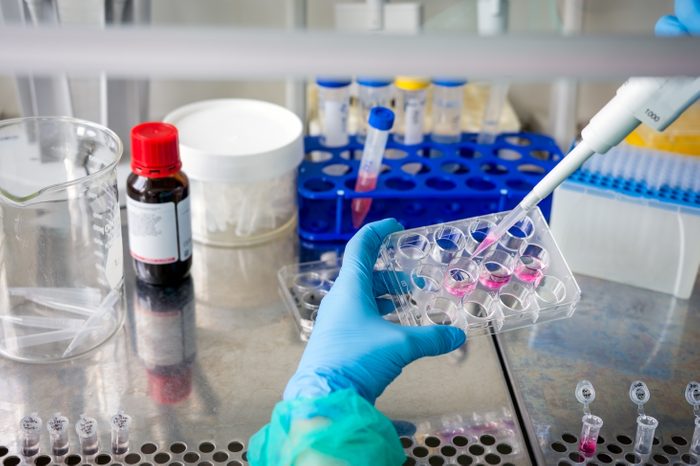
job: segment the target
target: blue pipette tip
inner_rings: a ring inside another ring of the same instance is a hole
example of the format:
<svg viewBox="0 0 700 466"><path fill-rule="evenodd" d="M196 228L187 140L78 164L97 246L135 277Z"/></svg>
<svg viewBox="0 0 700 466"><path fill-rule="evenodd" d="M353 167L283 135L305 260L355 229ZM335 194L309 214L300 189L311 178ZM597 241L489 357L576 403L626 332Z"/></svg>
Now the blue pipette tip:
<svg viewBox="0 0 700 466"><path fill-rule="evenodd" d="M370 126L379 130L385 131L389 130L393 127L395 116L393 111L385 107L378 106L371 108L368 121Z"/></svg>

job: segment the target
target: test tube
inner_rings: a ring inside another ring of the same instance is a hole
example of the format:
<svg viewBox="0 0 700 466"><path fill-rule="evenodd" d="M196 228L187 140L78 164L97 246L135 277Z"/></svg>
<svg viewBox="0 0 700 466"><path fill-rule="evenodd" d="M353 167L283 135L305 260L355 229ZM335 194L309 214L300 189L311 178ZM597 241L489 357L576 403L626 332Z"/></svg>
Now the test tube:
<svg viewBox="0 0 700 466"><path fill-rule="evenodd" d="M589 458L595 454L597 446L598 437L604 421L600 417L590 414L585 414L582 419L582 426L579 443L579 451L584 457Z"/></svg>
<svg viewBox="0 0 700 466"><path fill-rule="evenodd" d="M509 83L505 82L496 82L492 84L481 127L479 134L477 138L477 143L486 145L493 144L496 138L500 122L501 116L509 89Z"/></svg>
<svg viewBox="0 0 700 466"><path fill-rule="evenodd" d="M390 130L394 123L394 114L390 109L383 107L373 107L371 111L368 120L370 128L367 137L354 190L358 192L366 192L373 191L376 187L379 173ZM358 228L364 222L372 203L372 198L356 198L351 202L352 222L354 228Z"/></svg>
<svg viewBox="0 0 700 466"><path fill-rule="evenodd" d="M450 144L459 142L461 138L461 118L464 96L464 88L465 80L460 80L444 78L440 78L432 80L433 88L432 125L431 139L435 142L445 144Z"/></svg>
<svg viewBox="0 0 700 466"><path fill-rule="evenodd" d="M340 79L318 78L316 82L318 87L318 113L321 130L321 135L320 139L321 143L327 147L340 147L348 144L349 140L347 127L350 101L350 88L351 80L344 78Z"/></svg>
<svg viewBox="0 0 700 466"><path fill-rule="evenodd" d="M62 457L68 453L69 449L69 434L68 429L69 425L69 421L67 417L61 415L61 413L55 413L53 417L47 422L47 429L49 433L52 453L55 457Z"/></svg>
<svg viewBox="0 0 700 466"><path fill-rule="evenodd" d="M76 424L75 428L80 443L81 453L85 456L91 456L96 454L99 449L99 444L97 430L97 421L93 418L89 417L84 414L81 414L80 419Z"/></svg>
<svg viewBox="0 0 700 466"><path fill-rule="evenodd" d="M637 427L634 445L634 452L642 456L650 454L653 446L654 437L655 431L658 425L658 421L653 417L646 415L640 415L637 419Z"/></svg>
<svg viewBox="0 0 700 466"><path fill-rule="evenodd" d="M19 450L21 455L25 457L33 457L39 452L39 448L41 435L42 420L35 412L22 418L19 424Z"/></svg>
<svg viewBox="0 0 700 466"><path fill-rule="evenodd" d="M360 111L359 117L360 121L357 132L358 141L362 143L364 142L368 132L368 122L371 109L375 107L385 107L389 108L391 106L392 92L392 79L386 78L358 77L356 81L358 86L358 104Z"/></svg>
<svg viewBox="0 0 700 466"><path fill-rule="evenodd" d="M690 452L695 455L700 456L700 417L695 417L695 427L690 446Z"/></svg>
<svg viewBox="0 0 700 466"><path fill-rule="evenodd" d="M397 77L394 83L396 90L396 100L395 107L396 115L395 138L397 142L407 145L416 145L422 143L424 138L424 117L425 109L426 91L430 84L429 80L423 78L409 77Z"/></svg>
<svg viewBox="0 0 700 466"><path fill-rule="evenodd" d="M111 449L113 454L118 455L124 454L128 451L129 445L129 429L132 419L129 415L124 414L124 410L119 410L119 412L112 417L110 422L111 428Z"/></svg>

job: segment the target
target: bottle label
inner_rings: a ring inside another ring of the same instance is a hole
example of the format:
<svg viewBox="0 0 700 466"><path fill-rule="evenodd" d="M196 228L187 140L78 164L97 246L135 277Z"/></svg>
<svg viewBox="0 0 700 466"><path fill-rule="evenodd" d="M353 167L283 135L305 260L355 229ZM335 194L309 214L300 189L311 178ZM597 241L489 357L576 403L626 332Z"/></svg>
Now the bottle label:
<svg viewBox="0 0 700 466"><path fill-rule="evenodd" d="M404 144L409 145L420 144L423 140L423 102L409 101L405 108L404 139Z"/></svg>
<svg viewBox="0 0 700 466"><path fill-rule="evenodd" d="M192 249L190 207L189 196L176 204L172 202L164 203L143 203L127 197L127 211L130 251L132 257L139 261L150 264L167 264L187 260L191 255Z"/></svg>

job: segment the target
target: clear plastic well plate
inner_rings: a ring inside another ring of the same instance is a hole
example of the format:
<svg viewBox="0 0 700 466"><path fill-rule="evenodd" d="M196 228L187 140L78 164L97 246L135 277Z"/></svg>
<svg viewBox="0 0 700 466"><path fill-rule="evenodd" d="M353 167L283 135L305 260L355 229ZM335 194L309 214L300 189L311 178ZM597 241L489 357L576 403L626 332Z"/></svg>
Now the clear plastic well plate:
<svg viewBox="0 0 700 466"><path fill-rule="evenodd" d="M542 322L571 317L580 298L580 289L556 244L539 209L534 209L498 242L475 259L470 255L505 213L498 213L398 232L387 237L382 245L375 269L375 279L383 282L386 294L378 298L392 301L396 311L384 317L405 325L453 325L464 329L470 337L504 332ZM311 332L321 301L331 288L340 270L341 259L286 265L278 273L282 295L299 328L302 340L307 340Z"/></svg>
<svg viewBox="0 0 700 466"><path fill-rule="evenodd" d="M395 303L398 320L404 325L452 325L465 329L470 336L498 333L543 322L572 316L580 296L580 289L556 244L547 224L539 209L533 209L526 218L511 228L505 236L475 259L470 255L492 228L506 213L498 213L398 232L386 238L381 248L378 268L383 269L386 287Z"/></svg>
<svg viewBox="0 0 700 466"><path fill-rule="evenodd" d="M278 273L278 277L281 293L286 305L293 316L300 332L300 338L305 341L309 338L322 299L327 294L338 275L342 260L335 258L329 261L319 261L288 265L281 268Z"/></svg>

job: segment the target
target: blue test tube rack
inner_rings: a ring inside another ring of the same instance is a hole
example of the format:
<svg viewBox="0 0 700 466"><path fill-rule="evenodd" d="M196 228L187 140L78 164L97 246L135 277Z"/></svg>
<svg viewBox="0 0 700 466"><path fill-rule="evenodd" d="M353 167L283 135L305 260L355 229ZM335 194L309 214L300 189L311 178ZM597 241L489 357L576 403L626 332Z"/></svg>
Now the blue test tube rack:
<svg viewBox="0 0 700 466"><path fill-rule="evenodd" d="M354 188L363 145L353 136L347 146L331 148L323 146L317 136L305 137L305 159L300 166L298 179L299 233L302 239L310 241L347 241L356 230L352 226L350 206L353 198L370 197L373 201L366 223L388 217L397 218L407 229L512 209L522 198L563 156L555 142L547 136L531 133L504 133L499 135L493 144L483 145L476 143L477 133L464 133L459 143L446 145L433 142L427 138L424 143L412 146L401 145L390 138L376 190L366 193L355 193ZM547 219L551 209L551 196L539 204L542 211Z"/></svg>

